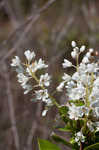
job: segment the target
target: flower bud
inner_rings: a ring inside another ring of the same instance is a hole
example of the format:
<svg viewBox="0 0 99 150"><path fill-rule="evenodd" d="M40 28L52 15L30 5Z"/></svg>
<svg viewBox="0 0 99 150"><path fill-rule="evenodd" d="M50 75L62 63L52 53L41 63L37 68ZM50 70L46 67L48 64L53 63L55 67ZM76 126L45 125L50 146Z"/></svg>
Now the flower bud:
<svg viewBox="0 0 99 150"><path fill-rule="evenodd" d="M80 52L84 52L85 50L85 45L83 45L82 47L81 45Z"/></svg>
<svg viewBox="0 0 99 150"><path fill-rule="evenodd" d="M72 41L71 45L72 47L76 47L76 42L74 41Z"/></svg>

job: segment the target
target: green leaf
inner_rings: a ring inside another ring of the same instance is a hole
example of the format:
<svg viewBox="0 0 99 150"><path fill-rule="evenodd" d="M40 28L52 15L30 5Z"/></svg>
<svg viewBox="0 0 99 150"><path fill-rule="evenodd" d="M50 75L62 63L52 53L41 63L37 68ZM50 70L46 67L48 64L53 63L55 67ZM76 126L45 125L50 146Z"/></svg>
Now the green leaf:
<svg viewBox="0 0 99 150"><path fill-rule="evenodd" d="M61 106L59 109L59 111L60 115L62 119L66 124L68 122L69 118L66 116L68 111L68 107L66 106Z"/></svg>
<svg viewBox="0 0 99 150"><path fill-rule="evenodd" d="M52 143L47 140L38 139L40 140L38 140L39 150L61 150L58 146Z"/></svg>
<svg viewBox="0 0 99 150"><path fill-rule="evenodd" d="M60 114L62 115L66 115L68 111L68 107L66 106L61 106L59 109Z"/></svg>
<svg viewBox="0 0 99 150"><path fill-rule="evenodd" d="M99 150L99 143L95 143L97 144L93 144L83 149L86 150Z"/></svg>
<svg viewBox="0 0 99 150"><path fill-rule="evenodd" d="M84 102L80 100L69 100L70 103L73 103L77 106L83 106L84 104Z"/></svg>
<svg viewBox="0 0 99 150"><path fill-rule="evenodd" d="M54 133L52 136L53 140L58 143L61 143L69 147L72 147L72 144L68 142L64 139Z"/></svg>

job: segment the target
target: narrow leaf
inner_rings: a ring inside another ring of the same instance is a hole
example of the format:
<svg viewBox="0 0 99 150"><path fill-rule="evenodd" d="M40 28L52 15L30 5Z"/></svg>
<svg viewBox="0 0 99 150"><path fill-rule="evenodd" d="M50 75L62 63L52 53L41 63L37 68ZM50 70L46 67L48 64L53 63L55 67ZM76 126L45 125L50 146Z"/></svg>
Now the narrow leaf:
<svg viewBox="0 0 99 150"><path fill-rule="evenodd" d="M69 147L72 147L72 144L68 142L64 139L54 133L52 136L53 140L58 143L61 143Z"/></svg>
<svg viewBox="0 0 99 150"><path fill-rule="evenodd" d="M99 143L95 143L97 144L93 144L83 149L86 150L99 150Z"/></svg>
<svg viewBox="0 0 99 150"><path fill-rule="evenodd" d="M58 146L52 143L47 140L38 139L40 140L38 140L39 150L61 150Z"/></svg>

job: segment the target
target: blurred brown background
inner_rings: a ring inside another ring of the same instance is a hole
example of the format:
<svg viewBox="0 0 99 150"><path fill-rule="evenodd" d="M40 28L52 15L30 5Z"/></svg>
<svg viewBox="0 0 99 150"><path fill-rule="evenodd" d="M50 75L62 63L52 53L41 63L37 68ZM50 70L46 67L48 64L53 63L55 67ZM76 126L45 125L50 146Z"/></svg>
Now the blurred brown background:
<svg viewBox="0 0 99 150"><path fill-rule="evenodd" d="M17 81L16 74L10 66L11 60L14 55L18 55L22 59L24 59L23 54L26 49L34 50L38 57L44 58L49 65L48 73L53 76L53 84L50 89L52 92L59 83L62 72L61 65L64 57L70 58L71 45L70 44L72 40L76 40L79 45L85 44L89 47L93 47L97 51L99 47L99 0L0 0L0 150L37 150L37 138L49 139L54 125L60 125L60 123L55 120L55 115L57 111L55 107L54 107L48 112L47 117L43 118L41 116L41 112L44 108L44 104L36 102L31 101L31 94L24 95L22 89ZM66 96L64 95L57 95L56 97L59 102L62 103L65 101ZM62 149L66 150L68 148L62 147ZM67 70L68 72L71 70Z"/></svg>

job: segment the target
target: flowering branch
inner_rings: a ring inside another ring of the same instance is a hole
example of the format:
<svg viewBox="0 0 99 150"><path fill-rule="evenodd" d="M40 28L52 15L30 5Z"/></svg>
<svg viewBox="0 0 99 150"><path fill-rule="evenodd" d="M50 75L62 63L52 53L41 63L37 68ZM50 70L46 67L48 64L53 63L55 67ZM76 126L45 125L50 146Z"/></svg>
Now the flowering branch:
<svg viewBox="0 0 99 150"><path fill-rule="evenodd" d="M56 95L56 91L61 93L64 89L66 91L68 98L68 102L64 104L60 105L59 105L54 97L48 92L48 88L50 85L51 80L51 76L47 73L43 74L37 73L41 70L43 71L42 72L49 66L45 64L45 62L40 58L38 61L34 59L36 57L35 53L30 51L30 50L25 51L26 62L22 63L19 57L17 56L13 59L12 60L11 66L15 67L16 69L18 80L24 90L24 94L34 91L35 95L35 99L43 101L46 105L45 109L42 113L42 116L45 116L49 108L54 105L58 108L61 119L63 120L65 124L65 128L61 129L62 130L68 131L72 133L70 143L66 142L64 144L68 143L68 145L72 146L74 150L83 150L88 146L97 142L97 133L99 133L99 78L98 74L99 70L98 62L94 62L94 58L93 54L94 50L92 48L88 50L88 51L84 56L82 60L79 65L79 60L80 54L84 52L87 48L83 45L79 48L74 40L71 44L73 49L71 53L72 58L76 60L76 66L66 59L64 59L63 65L62 63L63 68L72 67L76 68L76 72L74 73L70 76L69 74L65 73L62 77L62 81L56 89L55 93ZM36 81L36 85L32 85L32 81ZM61 139L60 141L63 143L65 142L60 138L57 140Z"/></svg>

